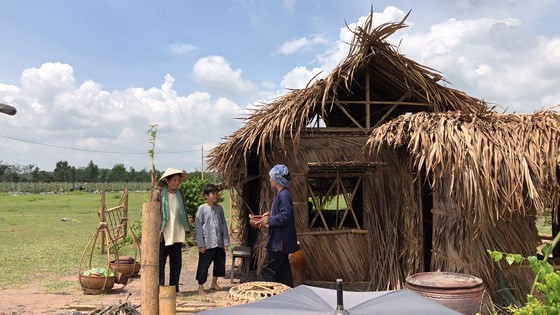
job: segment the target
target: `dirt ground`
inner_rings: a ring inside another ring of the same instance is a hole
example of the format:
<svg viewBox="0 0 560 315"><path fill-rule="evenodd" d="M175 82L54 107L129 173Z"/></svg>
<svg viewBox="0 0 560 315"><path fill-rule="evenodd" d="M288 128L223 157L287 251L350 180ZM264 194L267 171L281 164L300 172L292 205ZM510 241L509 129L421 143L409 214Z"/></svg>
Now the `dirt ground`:
<svg viewBox="0 0 560 315"><path fill-rule="evenodd" d="M133 305L140 305L141 297L141 281L139 276L130 279L126 287L117 283L109 293L100 295L86 295L80 289L70 293L47 293L38 286L39 282L30 284L27 288L0 290L0 315L41 314L71 315L88 314L95 308L123 303L128 300ZM195 278L198 256L197 251L183 251L183 267L180 282L180 291L176 297L177 305L177 312L183 314L192 314L205 309L227 306L227 296L230 288L239 283L239 279L235 279L234 284L230 284L229 273L231 262L231 252L227 255L226 264L226 279L220 277L217 284L222 287L222 291L206 290L207 296L199 296L197 292L197 283ZM208 281L205 288L210 286L212 267L210 268ZM74 280L73 276L65 280Z"/></svg>

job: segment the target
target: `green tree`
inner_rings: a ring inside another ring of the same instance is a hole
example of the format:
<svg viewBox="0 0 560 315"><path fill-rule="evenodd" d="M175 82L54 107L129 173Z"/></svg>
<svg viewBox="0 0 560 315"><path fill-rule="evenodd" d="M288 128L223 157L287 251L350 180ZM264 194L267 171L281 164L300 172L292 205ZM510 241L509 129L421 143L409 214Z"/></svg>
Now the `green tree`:
<svg viewBox="0 0 560 315"><path fill-rule="evenodd" d="M9 166L8 164L4 163L2 162L4 161L0 161L0 179L2 179L6 171L8 170Z"/></svg>
<svg viewBox="0 0 560 315"><path fill-rule="evenodd" d="M146 169L142 169L141 171L137 172L136 172L135 176L134 181L147 182L151 181L151 179L150 175Z"/></svg>
<svg viewBox="0 0 560 315"><path fill-rule="evenodd" d="M99 178L99 167L90 160L88 164L84 170L84 180L88 182L97 182Z"/></svg>
<svg viewBox="0 0 560 315"><path fill-rule="evenodd" d="M115 165L114 166L109 173L109 175L108 180L111 182L115 182L128 181L128 174L124 164L120 163Z"/></svg>
<svg viewBox="0 0 560 315"><path fill-rule="evenodd" d="M98 179L99 182L107 182L109 178L110 169L100 169L100 171Z"/></svg>
<svg viewBox="0 0 560 315"><path fill-rule="evenodd" d="M37 167L35 167L31 174L31 180L34 182L51 182L53 181L53 177L51 172L49 172L41 170Z"/></svg>
<svg viewBox="0 0 560 315"><path fill-rule="evenodd" d="M72 180L71 175L72 177L72 167L70 166L69 165L67 161L60 161L56 163L56 166L53 172L53 176L55 181L62 182L67 182Z"/></svg>
<svg viewBox="0 0 560 315"><path fill-rule="evenodd" d="M13 165L10 165L4 172L1 179L5 182L18 182L20 181L20 177L16 169Z"/></svg>

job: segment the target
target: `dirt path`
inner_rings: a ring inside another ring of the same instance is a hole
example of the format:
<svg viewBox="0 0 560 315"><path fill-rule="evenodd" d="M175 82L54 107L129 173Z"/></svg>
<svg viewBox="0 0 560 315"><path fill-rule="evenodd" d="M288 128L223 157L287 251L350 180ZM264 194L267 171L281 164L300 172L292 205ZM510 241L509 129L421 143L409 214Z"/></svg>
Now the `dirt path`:
<svg viewBox="0 0 560 315"><path fill-rule="evenodd" d="M46 293L40 287L38 283L33 283L26 288L0 290L0 315L41 314L71 315L88 314L87 310L77 308L76 306L101 305L113 305L124 302L128 299L133 305L140 305L141 297L140 291L141 287L140 277L136 277L129 280L128 284L124 286L117 284L108 294L100 295L87 295L77 289L70 292L52 293ZM231 284L229 279L219 279L218 284L222 287L222 291L215 291L207 290L208 294L202 297L197 294L197 284L195 277L198 256L197 252L192 249L183 253L183 268L180 280L180 292L177 297L178 308L193 309L188 312L181 312L185 314L192 313L211 307L226 306L228 290L235 284ZM231 254L227 254L226 264L227 274L231 263ZM65 280L73 281L77 277L69 277ZM209 277L206 287L210 284L211 277ZM203 305L194 309L193 305Z"/></svg>

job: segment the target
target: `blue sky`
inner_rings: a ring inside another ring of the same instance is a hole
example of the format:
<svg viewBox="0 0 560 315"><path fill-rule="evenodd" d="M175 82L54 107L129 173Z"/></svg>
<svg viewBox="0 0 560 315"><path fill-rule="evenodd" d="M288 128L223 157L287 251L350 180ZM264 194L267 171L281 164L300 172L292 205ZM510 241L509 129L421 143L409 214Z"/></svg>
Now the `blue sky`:
<svg viewBox="0 0 560 315"><path fill-rule="evenodd" d="M117 162L136 169L149 168L147 128L151 124L159 125L156 149L156 168L163 169L170 166L191 171L201 169L201 146L207 151L241 126L238 118L259 103L285 93L290 88L301 88L320 70L326 75L347 55L348 46L343 42L351 39L345 23L351 28L363 21L373 5L376 24L400 20L410 9L409 26L389 39L399 45L402 53L419 62L440 71L455 87L472 95L500 105L499 111L526 113L560 104L560 21L557 17L560 7L558 1L483 0L367 1L354 0L216 1L0 1L0 102L15 106L19 110L15 116L0 115L0 161L12 164L39 166L42 170L53 170L57 161L65 160L75 167L85 167L90 160L104 168L112 168Z"/></svg>

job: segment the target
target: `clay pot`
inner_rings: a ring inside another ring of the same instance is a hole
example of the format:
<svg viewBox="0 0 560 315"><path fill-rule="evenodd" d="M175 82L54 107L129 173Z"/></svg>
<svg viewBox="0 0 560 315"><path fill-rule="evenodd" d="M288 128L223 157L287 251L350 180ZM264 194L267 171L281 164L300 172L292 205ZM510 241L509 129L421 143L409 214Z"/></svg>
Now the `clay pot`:
<svg viewBox="0 0 560 315"><path fill-rule="evenodd" d="M264 217L261 215L249 215L249 222L251 226L255 228L259 228L259 225L256 223L259 221Z"/></svg>
<svg viewBox="0 0 560 315"><path fill-rule="evenodd" d="M79 278L81 286L85 293L90 294L97 294L106 293L112 289L116 281L116 276L111 276L107 277L101 276L88 276L80 275Z"/></svg>
<svg viewBox="0 0 560 315"><path fill-rule="evenodd" d="M298 241L298 249L295 253L289 254L289 261L292 273L293 283L295 287L304 283L305 279L306 269L306 265L305 256L303 251L300 245Z"/></svg>
<svg viewBox="0 0 560 315"><path fill-rule="evenodd" d="M486 309L483 306L483 296L485 289L484 283L481 279L471 275L447 272L426 272L414 274L406 278L405 288L409 289L463 314L472 315L479 313L481 309Z"/></svg>

